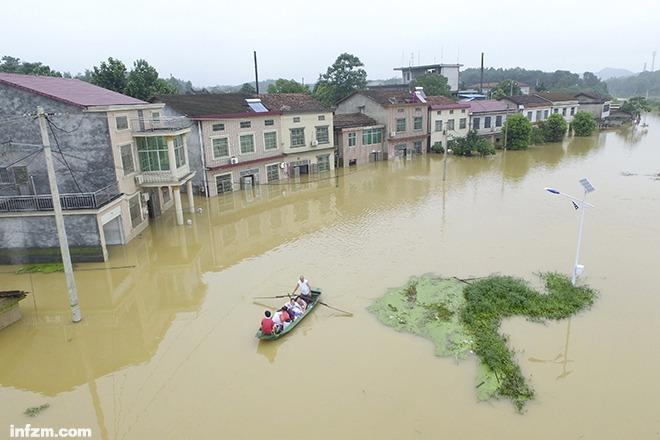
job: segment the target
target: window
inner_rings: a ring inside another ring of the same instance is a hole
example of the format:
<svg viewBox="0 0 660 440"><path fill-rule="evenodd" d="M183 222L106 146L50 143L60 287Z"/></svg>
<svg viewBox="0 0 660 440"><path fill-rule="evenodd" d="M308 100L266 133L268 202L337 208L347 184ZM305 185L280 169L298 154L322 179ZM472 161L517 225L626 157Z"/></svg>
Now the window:
<svg viewBox="0 0 660 440"><path fill-rule="evenodd" d="M254 135L250 134L246 135L241 135L239 139L240 141L240 152L241 154L245 154L254 153L255 150L254 145Z"/></svg>
<svg viewBox="0 0 660 440"><path fill-rule="evenodd" d="M356 142L357 136L355 132L349 132L347 138L348 136L348 145L349 147L353 147L356 146Z"/></svg>
<svg viewBox="0 0 660 440"><path fill-rule="evenodd" d="M264 133L264 149L267 150L276 149L277 147L277 133L273 131L274 132L268 132Z"/></svg>
<svg viewBox="0 0 660 440"><path fill-rule="evenodd" d="M502 125L502 117L503 116L500 115L496 116L495 126L497 127L501 127Z"/></svg>
<svg viewBox="0 0 660 440"><path fill-rule="evenodd" d="M414 143L414 147L415 153L420 154L422 153L422 141L415 141Z"/></svg>
<svg viewBox="0 0 660 440"><path fill-rule="evenodd" d="M5 167L1 168L0 169L0 183L12 183L12 181L10 177L9 169Z"/></svg>
<svg viewBox="0 0 660 440"><path fill-rule="evenodd" d="M465 113L465 109L461 109L461 113Z"/></svg>
<svg viewBox="0 0 660 440"><path fill-rule="evenodd" d="M382 142L382 130L377 128L375 129L363 129L362 141L363 145L367 145L378 144Z"/></svg>
<svg viewBox="0 0 660 440"><path fill-rule="evenodd" d="M11 169L13 173L14 181L15 184L22 185L28 184L29 178L27 166L12 166Z"/></svg>
<svg viewBox="0 0 660 440"><path fill-rule="evenodd" d="M473 129L477 130L480 129L480 119L479 117L475 117L474 119L473 117Z"/></svg>
<svg viewBox="0 0 660 440"><path fill-rule="evenodd" d="M171 199L171 192L169 188L170 187L164 187L162 188L161 189L163 202L166 203L170 201Z"/></svg>
<svg viewBox="0 0 660 440"><path fill-rule="evenodd" d="M295 123L299 123L300 121L300 117L293 117L293 122Z"/></svg>
<svg viewBox="0 0 660 440"><path fill-rule="evenodd" d="M397 118L396 121L396 132L402 132L406 130L406 119L404 118Z"/></svg>
<svg viewBox="0 0 660 440"><path fill-rule="evenodd" d="M403 108L399 108L398 110L397 108L397 113L404 113L405 110Z"/></svg>
<svg viewBox="0 0 660 440"><path fill-rule="evenodd" d="M241 121L240 124L240 128L243 129L247 128L251 128L251 121Z"/></svg>
<svg viewBox="0 0 660 440"><path fill-rule="evenodd" d="M228 138L224 137L225 138L212 138L213 155L213 159L217 159L229 156L229 147Z"/></svg>
<svg viewBox="0 0 660 440"><path fill-rule="evenodd" d="M490 116L486 116L484 119L484 128L491 128L491 118Z"/></svg>
<svg viewBox="0 0 660 440"><path fill-rule="evenodd" d="M528 111L527 114L527 119L530 121L532 121L533 115L532 111Z"/></svg>
<svg viewBox="0 0 660 440"><path fill-rule="evenodd" d="M435 131L437 132L441 132L443 129L443 121L441 120L436 120L435 123Z"/></svg>
<svg viewBox="0 0 660 440"><path fill-rule="evenodd" d="M467 125L467 118L460 118L459 121L459 129L466 129Z"/></svg>
<svg viewBox="0 0 660 440"><path fill-rule="evenodd" d="M610 104L604 104L603 108L603 112L609 112L610 110Z"/></svg>
<svg viewBox="0 0 660 440"><path fill-rule="evenodd" d="M536 120L538 121L542 120L542 112L541 110L537 110L536 113Z"/></svg>
<svg viewBox="0 0 660 440"><path fill-rule="evenodd" d="M305 146L305 139L304 128L292 128L294 129L290 129L290 134L291 146L292 148L301 147Z"/></svg>
<svg viewBox="0 0 660 440"><path fill-rule="evenodd" d="M318 115L318 118L316 118L320 121L324 121L325 119L325 115Z"/></svg>
<svg viewBox="0 0 660 440"><path fill-rule="evenodd" d="M217 193L220 194L226 192L232 192L232 174L225 174L216 176L216 183Z"/></svg>
<svg viewBox="0 0 660 440"><path fill-rule="evenodd" d="M562 107L562 116L566 116L567 110L568 109L564 107L563 109Z"/></svg>
<svg viewBox="0 0 660 440"><path fill-rule="evenodd" d="M137 137L136 142L139 162L141 171L169 171L170 169L168 150L167 144L164 137Z"/></svg>
<svg viewBox="0 0 660 440"><path fill-rule="evenodd" d="M454 119L451 119L447 120L447 130L449 131L453 131L454 129L455 124Z"/></svg>
<svg viewBox="0 0 660 440"><path fill-rule="evenodd" d="M422 130L423 128L423 118L421 117L414 117L413 120L413 129L417 131Z"/></svg>
<svg viewBox="0 0 660 440"><path fill-rule="evenodd" d="M324 144L329 143L329 133L328 126L318 126L320 127L316 127L316 139L319 144Z"/></svg>
<svg viewBox="0 0 660 440"><path fill-rule="evenodd" d="M421 112L421 108L415 108L415 112Z"/></svg>
<svg viewBox="0 0 660 440"><path fill-rule="evenodd" d="M451 108L449 111L449 114L453 114L454 112L453 108L452 110Z"/></svg>
<svg viewBox="0 0 660 440"><path fill-rule="evenodd" d="M124 130L128 129L128 120L127 116L116 116L115 121L116 119L116 129L119 130Z"/></svg>
<svg viewBox="0 0 660 440"><path fill-rule="evenodd" d="M273 126L274 124L274 120L272 119L268 119L264 121L264 125L267 126Z"/></svg>
<svg viewBox="0 0 660 440"><path fill-rule="evenodd" d="M129 200L129 209L132 225L134 229L136 227L143 222L142 213L140 198L140 194L139 193Z"/></svg>
<svg viewBox="0 0 660 440"><path fill-rule="evenodd" d="M160 113L158 112L151 112L152 120L154 123L159 123L160 121Z"/></svg>
<svg viewBox="0 0 660 440"><path fill-rule="evenodd" d="M174 151L176 166L178 168L186 164L185 150L184 145L183 135L179 135L174 138Z"/></svg>
<svg viewBox="0 0 660 440"><path fill-rule="evenodd" d="M437 115L441 115L442 113L441 109L440 111L439 109L436 113Z"/></svg>
<svg viewBox="0 0 660 440"><path fill-rule="evenodd" d="M575 107L571 107L570 114L572 117L575 113Z"/></svg>
<svg viewBox="0 0 660 440"><path fill-rule="evenodd" d="M270 164L272 165L267 165L266 168L267 182L271 182L278 181L279 179L279 164Z"/></svg>
<svg viewBox="0 0 660 440"><path fill-rule="evenodd" d="M123 170L124 176L134 172L135 170L131 144L120 145L120 151Z"/></svg>
<svg viewBox="0 0 660 440"><path fill-rule="evenodd" d="M545 110L544 113L544 119L547 119L549 114L549 110Z"/></svg>
<svg viewBox="0 0 660 440"><path fill-rule="evenodd" d="M319 172L329 171L330 170L330 166L329 155L325 155L323 156L318 156L317 159L317 167Z"/></svg>
<svg viewBox="0 0 660 440"><path fill-rule="evenodd" d="M223 123L217 123L212 125L212 131L216 132L219 131L224 131L225 129L225 124Z"/></svg>
<svg viewBox="0 0 660 440"><path fill-rule="evenodd" d="M559 114L559 110L558 108L554 108L553 111L553 113L557 114L558 112Z"/></svg>

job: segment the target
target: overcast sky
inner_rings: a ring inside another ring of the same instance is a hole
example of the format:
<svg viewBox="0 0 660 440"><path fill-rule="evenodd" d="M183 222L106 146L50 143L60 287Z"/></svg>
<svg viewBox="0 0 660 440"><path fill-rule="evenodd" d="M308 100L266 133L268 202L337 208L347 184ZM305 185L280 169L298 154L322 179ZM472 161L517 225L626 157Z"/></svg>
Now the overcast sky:
<svg viewBox="0 0 660 440"><path fill-rule="evenodd" d="M478 66L481 51L486 52L486 66L538 68L545 70L597 71L605 67L617 67L641 72L644 62L651 63L651 52L660 45L660 0L561 0L531 1L493 0L408 2L404 1L338 0L323 2L282 0L278 1L232 1L220 0L164 1L112 0L108 1L78 0L41 1L4 1L0 18L0 55L12 55L28 61L41 61L58 70L79 73L112 55L130 65L135 59L143 58L156 67L163 77L173 76L192 81L195 86L242 83L253 79L252 50L258 51L260 78L291 78L313 82L341 52L355 53L364 63L370 79L384 79L397 75L391 69L402 64L408 65L413 53L415 63L459 62L469 67ZM655 66L660 69L660 55Z"/></svg>

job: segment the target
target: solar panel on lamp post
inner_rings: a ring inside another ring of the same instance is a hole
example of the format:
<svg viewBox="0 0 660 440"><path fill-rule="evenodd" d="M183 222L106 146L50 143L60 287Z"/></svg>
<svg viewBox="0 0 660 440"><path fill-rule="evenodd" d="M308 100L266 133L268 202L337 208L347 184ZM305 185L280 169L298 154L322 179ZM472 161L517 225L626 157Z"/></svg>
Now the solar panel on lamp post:
<svg viewBox="0 0 660 440"><path fill-rule="evenodd" d="M575 258L572 274L572 284L575 285L578 277L584 271L584 265L579 264L580 250L582 240L585 211L587 207L593 207L595 206L586 202L586 197L588 193L595 191L595 189L591 183L587 178L584 178L579 181L585 191L581 200L573 196L561 192L555 188L547 187L544 189L548 192L555 195L561 195L571 200L575 209L581 209Z"/></svg>

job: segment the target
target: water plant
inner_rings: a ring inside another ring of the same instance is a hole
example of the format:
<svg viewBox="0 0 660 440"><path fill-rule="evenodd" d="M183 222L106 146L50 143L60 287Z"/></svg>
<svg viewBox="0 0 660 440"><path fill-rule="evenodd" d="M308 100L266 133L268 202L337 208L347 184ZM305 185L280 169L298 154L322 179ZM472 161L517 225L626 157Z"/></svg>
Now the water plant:
<svg viewBox="0 0 660 440"><path fill-rule="evenodd" d="M64 272L63 263L44 263L42 264L35 264L27 265L19 267L16 271L17 274L34 273L43 273Z"/></svg>
<svg viewBox="0 0 660 440"><path fill-rule="evenodd" d="M31 407L27 408L24 412L25 415L29 417L35 417L41 413L41 412L50 407L51 406L47 403L46 403L36 407Z"/></svg>

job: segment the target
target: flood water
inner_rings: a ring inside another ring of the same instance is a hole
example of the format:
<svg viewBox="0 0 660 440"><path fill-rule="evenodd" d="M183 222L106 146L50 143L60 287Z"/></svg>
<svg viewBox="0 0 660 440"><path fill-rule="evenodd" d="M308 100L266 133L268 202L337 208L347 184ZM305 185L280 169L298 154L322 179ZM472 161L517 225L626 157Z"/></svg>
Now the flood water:
<svg viewBox="0 0 660 440"><path fill-rule="evenodd" d="M660 118L650 117L648 130L610 131L518 152L501 152L490 158L449 158L445 183L442 156L377 163L344 171L343 175L311 183L274 185L197 202L204 213L189 215L194 224L177 228L171 210L128 246L112 248L108 263L76 265L76 277L84 321L71 325L64 276L59 274L13 275L14 267L0 267L0 290L21 289L32 292L21 304L24 319L0 332L0 437L14 426L92 427L95 439L253 439L261 437L332 439L476 439L651 439L660 437L660 181L652 176L660 172ZM365 308L388 288L403 285L410 276L430 273L468 277L496 273L516 275L534 281L534 272L555 270L569 273L573 264L579 212L567 201L542 190L551 185L567 193L580 194L579 179L588 175L597 190L588 197L596 207L587 213L583 246L584 281L601 291L594 309L562 322L541 324L513 318L502 325L537 396L520 416L509 401L476 402L474 358L460 362L434 356L432 342L382 326ZM320 307L280 342L260 343L253 337L265 305L279 305L282 300L252 300L256 297L289 293L300 273L323 289L326 303L354 312L353 318ZM51 406L34 419L23 415L24 409L46 403Z"/></svg>

